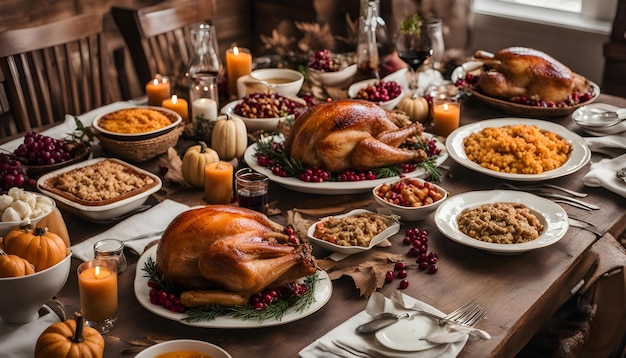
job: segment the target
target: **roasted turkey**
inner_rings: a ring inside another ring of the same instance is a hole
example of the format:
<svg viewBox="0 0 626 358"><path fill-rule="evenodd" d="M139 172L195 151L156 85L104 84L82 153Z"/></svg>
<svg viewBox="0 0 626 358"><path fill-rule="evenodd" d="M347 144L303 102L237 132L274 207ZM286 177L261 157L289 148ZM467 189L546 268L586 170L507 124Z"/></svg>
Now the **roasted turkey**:
<svg viewBox="0 0 626 358"><path fill-rule="evenodd" d="M269 287L279 287L314 273L316 269L315 258L311 255L312 247L306 243L296 245L287 243L288 236L283 233L283 227L259 212L237 207L224 205L211 205L205 207L189 210L176 217L165 230L157 248L157 266L166 281L184 289L181 300L185 306L192 307L213 304L229 306L246 304L251 296Z"/></svg>
<svg viewBox="0 0 626 358"><path fill-rule="evenodd" d="M512 47L501 50L494 54L484 51L477 51L473 57L477 60L483 62L489 70L482 73L478 80L478 86L482 93L492 97L509 100L515 97L524 97L535 100L543 100L556 103L564 101L574 92L585 93L588 88L588 81L583 77L573 72L569 68L550 56L538 50L522 47Z"/></svg>
<svg viewBox="0 0 626 358"><path fill-rule="evenodd" d="M406 162L420 162L428 157L423 150L406 150L398 147L409 137L422 134L423 128L419 122L400 128L394 121L396 114L386 110L374 103L366 100L347 99L321 103L311 107L297 118L287 138L286 145L290 158L301 162L304 166L314 168L323 168L335 174L348 170L365 171Z"/></svg>

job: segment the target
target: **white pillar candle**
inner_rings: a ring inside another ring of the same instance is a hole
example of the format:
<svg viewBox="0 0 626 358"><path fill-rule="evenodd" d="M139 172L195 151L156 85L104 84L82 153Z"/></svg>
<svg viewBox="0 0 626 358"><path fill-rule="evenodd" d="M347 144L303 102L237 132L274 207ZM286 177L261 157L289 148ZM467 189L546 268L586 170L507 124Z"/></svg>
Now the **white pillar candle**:
<svg viewBox="0 0 626 358"><path fill-rule="evenodd" d="M209 120L217 120L217 103L215 100L208 98L201 98L195 99L192 103L192 110L193 120L195 121L198 116L202 117Z"/></svg>

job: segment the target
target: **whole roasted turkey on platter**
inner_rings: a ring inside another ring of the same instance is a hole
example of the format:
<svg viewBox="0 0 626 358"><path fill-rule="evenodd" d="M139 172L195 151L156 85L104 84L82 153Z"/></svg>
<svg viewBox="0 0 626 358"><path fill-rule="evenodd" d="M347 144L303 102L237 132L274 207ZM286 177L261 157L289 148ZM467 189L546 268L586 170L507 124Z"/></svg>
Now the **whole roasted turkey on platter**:
<svg viewBox="0 0 626 358"><path fill-rule="evenodd" d="M296 244L288 243L288 236L282 232L284 228L261 213L247 209L225 205L210 205L208 206L189 210L178 215L168 226L162 236L157 249L157 266L166 281L184 289L180 300L186 307L195 307L213 304L227 306L244 305L248 303L251 296L267 288L278 288L312 274L316 271L316 262L309 243Z"/></svg>
<svg viewBox="0 0 626 358"><path fill-rule="evenodd" d="M422 134L424 128L418 122L402 127L398 125L398 114L384 109L372 102L364 100L348 99L315 104L297 118L287 137L285 147L291 159L300 161L305 167L326 169L332 173L338 173L348 170L365 171L407 162L419 162L427 159L427 154L422 150L411 150L398 147L409 137Z"/></svg>
<svg viewBox="0 0 626 358"><path fill-rule="evenodd" d="M473 55L475 59L484 63L488 70L483 72L478 79L478 86L483 94L493 97L508 100L517 97L524 97L535 100L543 100L558 103L564 101L574 92L585 93L589 86L588 81L582 76L573 72L566 66L545 53L534 49L522 47L510 47L499 51L494 54L480 50Z"/></svg>

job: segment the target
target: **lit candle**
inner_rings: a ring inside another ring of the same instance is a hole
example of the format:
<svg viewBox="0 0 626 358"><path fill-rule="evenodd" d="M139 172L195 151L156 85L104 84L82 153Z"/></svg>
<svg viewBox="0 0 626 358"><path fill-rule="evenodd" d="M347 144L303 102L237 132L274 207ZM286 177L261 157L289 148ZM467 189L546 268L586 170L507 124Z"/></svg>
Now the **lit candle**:
<svg viewBox="0 0 626 358"><path fill-rule="evenodd" d="M78 277L81 309L86 320L89 321L101 322L111 318L117 316L118 306L118 294L116 264L107 260L94 260L83 264L88 266L83 270L79 269Z"/></svg>
<svg viewBox="0 0 626 358"><path fill-rule="evenodd" d="M195 121L199 117L210 120L217 120L218 113L217 112L217 103L215 100L208 98L197 98L192 103L192 120Z"/></svg>
<svg viewBox="0 0 626 358"><path fill-rule="evenodd" d="M162 102L162 107L168 109L172 110L177 113L181 116L183 121L188 121L188 104L186 100L181 98L179 99L177 95L173 95L172 97L167 99Z"/></svg>
<svg viewBox="0 0 626 358"><path fill-rule="evenodd" d="M228 84L229 93L232 95L237 96L238 93L237 88L237 79L242 76L250 74L252 66L252 56L248 49L235 47L234 48L227 50L226 57Z"/></svg>
<svg viewBox="0 0 626 358"><path fill-rule="evenodd" d="M154 79L147 83L145 87L148 100L148 105L155 106L161 106L162 102L170 97L170 88L169 77L163 76L157 74Z"/></svg>
<svg viewBox="0 0 626 358"><path fill-rule="evenodd" d="M450 101L439 103L435 102L433 109L433 126L435 134L446 137L453 131L459 127L460 119L460 106L458 102Z"/></svg>
<svg viewBox="0 0 626 358"><path fill-rule="evenodd" d="M233 185L233 166L228 163L221 161L207 164L205 167L205 181L204 185L205 197L205 201L209 204L228 204L232 201Z"/></svg>

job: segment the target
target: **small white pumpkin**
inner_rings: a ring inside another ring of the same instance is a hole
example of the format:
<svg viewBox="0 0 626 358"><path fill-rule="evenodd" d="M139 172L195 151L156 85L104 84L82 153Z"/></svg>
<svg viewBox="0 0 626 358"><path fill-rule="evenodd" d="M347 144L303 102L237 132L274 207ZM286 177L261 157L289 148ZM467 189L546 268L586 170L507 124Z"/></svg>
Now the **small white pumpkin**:
<svg viewBox="0 0 626 358"><path fill-rule="evenodd" d="M206 164L219 161L220 157L216 151L208 147L205 142L200 141L198 145L195 145L188 148L185 153L182 160L182 166L181 170L183 178L185 182L196 188L204 188L204 182L205 168Z"/></svg>
<svg viewBox="0 0 626 358"><path fill-rule="evenodd" d="M398 105L398 109L404 112L409 116L412 121L424 122L427 121L430 115L430 111L428 101L423 97L419 96L414 98L410 95L404 98L400 101Z"/></svg>
<svg viewBox="0 0 626 358"><path fill-rule="evenodd" d="M247 134L247 130L244 122L239 118L231 116L227 116L226 118L220 119L216 122L212 132L212 147L218 154L221 160L228 161L234 158L242 157L247 147L248 141Z"/></svg>

